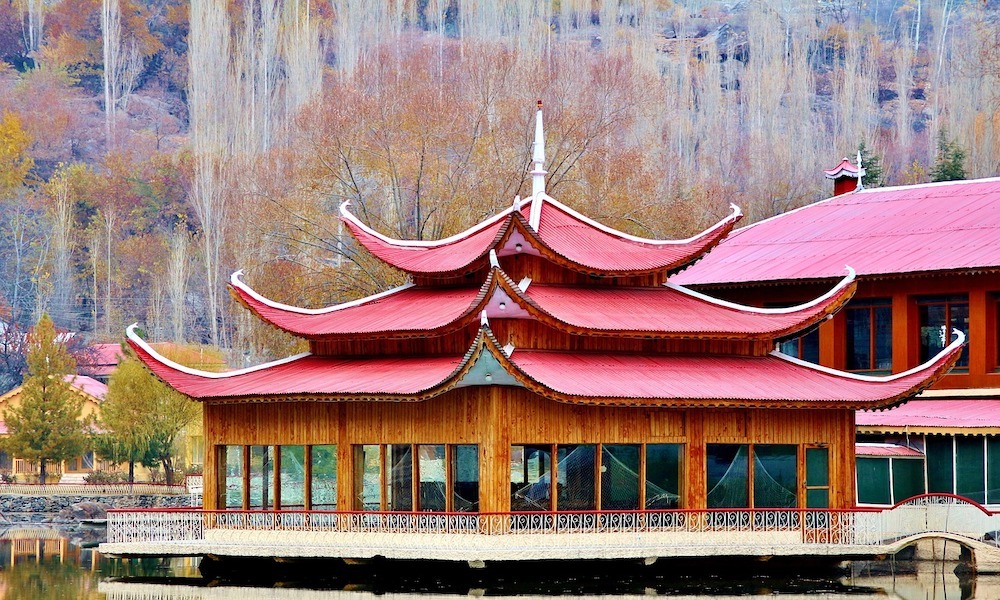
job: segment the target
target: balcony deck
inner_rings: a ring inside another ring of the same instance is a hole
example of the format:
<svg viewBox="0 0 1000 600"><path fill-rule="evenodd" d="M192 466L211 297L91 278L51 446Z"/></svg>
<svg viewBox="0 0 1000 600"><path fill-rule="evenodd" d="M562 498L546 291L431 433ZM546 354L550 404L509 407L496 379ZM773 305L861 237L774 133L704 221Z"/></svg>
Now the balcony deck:
<svg viewBox="0 0 1000 600"><path fill-rule="evenodd" d="M110 510L107 541L98 548L103 553L122 556L198 556L365 559L380 557L391 559L479 562L533 560L641 559L648 562L660 558L741 556L818 556L860 558L891 554L926 537L948 538L974 551L980 572L1000 572L1000 551L994 541L1000 526L1000 514L950 495L919 496L889 509L863 508L848 510L682 510L656 511L476 514L164 510Z"/></svg>

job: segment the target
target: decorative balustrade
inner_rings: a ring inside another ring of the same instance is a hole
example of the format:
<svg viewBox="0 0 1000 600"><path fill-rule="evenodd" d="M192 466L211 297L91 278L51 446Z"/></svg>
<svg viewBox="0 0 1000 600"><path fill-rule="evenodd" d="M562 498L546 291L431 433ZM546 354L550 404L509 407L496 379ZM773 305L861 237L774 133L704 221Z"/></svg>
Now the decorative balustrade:
<svg viewBox="0 0 1000 600"><path fill-rule="evenodd" d="M770 510L703 510L539 512L507 513L422 513L283 511L218 511L179 509L111 510L108 514L108 543L203 539L206 530L238 532L318 532L352 534L451 534L484 536L513 535L606 534L610 533L747 534L795 534L767 539L769 543L785 544L870 545L885 544L907 536L930 531L948 532L976 539L991 531L1000 530L1000 515L956 496L930 495L915 498L891 508L862 508L843 510L776 509ZM698 537L684 536L685 544L699 545ZM719 544L718 536L706 536L704 543Z"/></svg>

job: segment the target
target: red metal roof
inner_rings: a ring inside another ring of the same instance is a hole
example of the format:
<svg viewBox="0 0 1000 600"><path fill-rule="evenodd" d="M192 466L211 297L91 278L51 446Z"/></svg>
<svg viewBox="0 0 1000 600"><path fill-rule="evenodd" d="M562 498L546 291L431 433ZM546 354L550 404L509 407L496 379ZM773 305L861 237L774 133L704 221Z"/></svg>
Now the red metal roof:
<svg viewBox="0 0 1000 600"><path fill-rule="evenodd" d="M978 399L938 399L930 400L918 398L898 407L882 412L859 412L856 416L856 423L859 427L866 426L890 429L895 428L1000 428L1000 400Z"/></svg>
<svg viewBox="0 0 1000 600"><path fill-rule="evenodd" d="M810 205L736 231L700 261L670 280L683 285L737 283L839 277L845 264L855 268L859 276L999 267L1000 258L1000 179L988 179L872 189L842 195Z"/></svg>
<svg viewBox="0 0 1000 600"><path fill-rule="evenodd" d="M334 400L369 399L414 400L444 392L456 386L465 368L482 352L490 352L503 369L517 381L539 393L562 401L595 404L694 406L728 405L751 406L797 406L880 407L894 404L925 387L948 370L961 352L961 338L933 360L917 369L892 377L865 377L837 372L777 354L761 357L666 355L653 356L525 350L515 350L510 358L485 328L465 356L349 358L336 358L302 355L256 368L220 374L195 371L165 360L134 335L134 326L128 329L129 343L152 372L180 392L199 399L319 397Z"/></svg>
<svg viewBox="0 0 1000 600"><path fill-rule="evenodd" d="M710 405L726 400L748 406L765 406L779 404L828 404L878 407L892 404L929 385L933 378L947 372L961 348L954 346L934 361L901 377L889 378L863 378L817 367L775 353L764 357L665 355L618 355L516 350L510 360L528 376L546 388L565 395L594 400L637 399L644 405L668 404L674 406L681 400Z"/></svg>
<svg viewBox="0 0 1000 600"><path fill-rule="evenodd" d="M894 444L876 443L864 443L860 442L855 444L855 452L856 456L869 457L908 457L919 458L924 456L920 451L904 446Z"/></svg>
<svg viewBox="0 0 1000 600"><path fill-rule="evenodd" d="M262 297L241 281L239 271L232 276L230 288L236 298L260 318L285 331L308 338L386 334L412 335L431 332L454 324L456 329L478 319L481 311L486 310L490 318L546 316L568 327L588 330L684 337L708 336L747 339L792 334L808 327L835 311L852 296L855 287L853 275L847 277L827 294L808 304L784 309L762 309L723 302L677 286L638 288L581 287L532 284L524 292L496 268L481 288L431 288L411 286L325 309L309 310L287 306ZM529 312L496 310L493 281L501 282L504 300L519 304Z"/></svg>
<svg viewBox="0 0 1000 600"><path fill-rule="evenodd" d="M508 209L460 234L436 242L424 242L396 240L377 233L363 224L347 210L347 205L342 206L342 219L362 246L383 261L406 272L425 275L446 274L473 270L488 259L489 251L494 248L500 256L514 252L503 247L515 230L525 229L526 243L535 247L529 250L535 253L551 252L577 266L580 270L619 274L655 272L673 270L694 261L724 238L742 216L738 210L701 234L685 240L656 240L635 237L599 224L545 195L541 200L529 199L522 205ZM537 231L522 225L534 202L541 202Z"/></svg>
<svg viewBox="0 0 1000 600"><path fill-rule="evenodd" d="M302 355L245 370L215 374L180 368L151 353L147 347L143 347L130 339L130 344L140 359L154 374L176 390L195 399L253 397L333 396L344 397L363 395L417 395L447 380L463 361L463 356L416 357L336 358Z"/></svg>

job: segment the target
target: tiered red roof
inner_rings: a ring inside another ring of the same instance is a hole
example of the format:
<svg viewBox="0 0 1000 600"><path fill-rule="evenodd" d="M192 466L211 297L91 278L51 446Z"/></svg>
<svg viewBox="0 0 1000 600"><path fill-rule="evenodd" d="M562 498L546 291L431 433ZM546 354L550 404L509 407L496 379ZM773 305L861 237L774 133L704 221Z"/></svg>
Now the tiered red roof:
<svg viewBox="0 0 1000 600"><path fill-rule="evenodd" d="M540 116L536 129L532 197L455 236L434 242L395 240L373 231L342 206L341 217L360 245L381 260L411 275L413 283L381 294L322 309L303 309L263 298L234 274L230 285L234 297L263 321L310 341L310 353L240 371L209 373L183 367L161 357L129 328L129 341L141 360L161 379L192 398L215 402L305 400L328 401L423 401L461 387L499 385L523 387L554 401L577 404L683 408L704 407L879 408L896 405L942 376L958 358L964 339L961 333L943 352L917 369L884 378L854 375L809 364L773 351L776 341L811 328L843 306L855 291L854 272L839 261L837 286L812 302L790 308L762 309L720 301L667 281L669 275L699 260L729 233L741 216L739 208L703 233L686 240L655 240L636 237L600 224L545 195Z"/></svg>
<svg viewBox="0 0 1000 600"><path fill-rule="evenodd" d="M365 245L396 266L424 274L447 273L473 265L483 255L489 267L479 287L454 287L429 281L323 309L303 309L268 300L247 287L237 272L230 281L233 295L263 321L312 341L408 338L463 338L473 332L462 353L372 354L370 343L364 354L323 355L314 343L313 352L245 370L222 373L204 373L169 362L129 331L130 345L157 376L192 398L217 401L257 401L293 399L419 401L468 385L518 385L557 401L583 404L688 407L728 406L843 407L866 408L891 406L926 387L951 367L963 341L962 335L942 353L918 369L887 377L866 377L824 369L774 352L719 350L698 353L581 351L552 347L501 348L491 332L490 321L533 321L572 336L638 337L644 339L764 341L773 348L773 341L815 325L841 307L855 291L854 273L850 272L830 292L812 302L784 309L761 309L719 301L674 284L647 286L629 283L659 261L663 270L698 259L721 228L725 230L736 217L683 244L640 242L623 235L617 236L557 204L549 211L547 196L537 210L541 232L550 224L549 235L523 235L520 243L560 254L552 262L573 261L567 269L600 267L604 273L621 273L616 285L569 285L523 280L516 284L505 269L518 267L508 246L510 226L523 233L532 227L519 207L449 240L410 247L364 231L352 217L344 217Z"/></svg>

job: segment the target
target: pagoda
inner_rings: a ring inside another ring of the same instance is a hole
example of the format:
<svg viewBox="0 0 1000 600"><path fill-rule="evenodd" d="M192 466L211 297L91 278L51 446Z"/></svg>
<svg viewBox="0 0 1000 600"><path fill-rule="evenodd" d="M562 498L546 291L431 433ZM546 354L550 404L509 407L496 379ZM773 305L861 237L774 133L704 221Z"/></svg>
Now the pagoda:
<svg viewBox="0 0 1000 600"><path fill-rule="evenodd" d="M254 291L237 271L229 284L233 297L262 321L308 341L309 352L259 366L222 373L203 372L178 365L159 355L129 327L129 344L156 377L204 405L205 508L381 514L544 514L712 509L845 509L855 505L854 411L897 406L944 375L958 358L964 339L960 333L940 353L915 369L889 376L862 376L811 364L776 352L776 344L814 328L845 305L856 289L851 268L827 293L803 305L762 308L722 301L672 283L669 279L717 246L742 217L738 207L718 223L690 239L665 241L635 237L595 222L546 194L541 107L536 116L531 196L459 234L436 241L393 240L362 223L344 203L340 218L362 248L410 277L406 286L319 310L278 303Z"/></svg>

